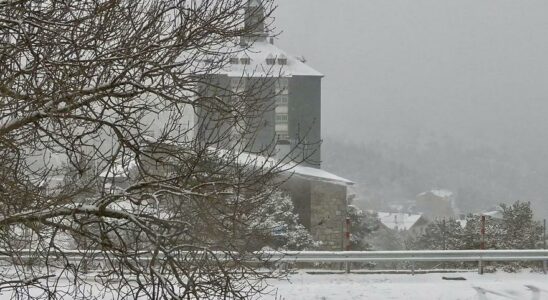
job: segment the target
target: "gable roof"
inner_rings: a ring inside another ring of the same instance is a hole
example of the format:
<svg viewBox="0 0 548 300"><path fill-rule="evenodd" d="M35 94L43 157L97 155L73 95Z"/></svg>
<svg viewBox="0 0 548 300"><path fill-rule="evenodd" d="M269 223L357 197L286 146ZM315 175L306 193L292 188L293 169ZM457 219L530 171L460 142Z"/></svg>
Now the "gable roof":
<svg viewBox="0 0 548 300"><path fill-rule="evenodd" d="M232 57L237 58L250 58L250 64L235 63L229 63L217 74L223 74L232 77L280 77L303 76L310 76L323 77L323 74L317 71L295 57L288 54L285 51L270 43L261 41L257 41L250 46L236 46L231 50L227 51L234 53ZM272 65L266 63L267 58L286 59L286 63L282 65L277 62Z"/></svg>
<svg viewBox="0 0 548 300"><path fill-rule="evenodd" d="M242 166L259 169L264 168L271 169L269 168L277 169L281 173L290 176L298 176L309 179L329 182L338 184L349 185L353 185L354 182L324 170L305 166L290 162L285 163L273 158L246 152L234 153L233 151L209 147L208 151L213 154L218 156L222 160ZM137 167L134 159L129 159L124 162L119 161L115 162L114 166L108 170L103 171L99 176L105 178L128 178L131 171Z"/></svg>
<svg viewBox="0 0 548 300"><path fill-rule="evenodd" d="M222 150L216 149L215 152L221 157L225 156L226 159L233 160L239 165L248 166L255 168L279 168L279 171L290 176L299 176L305 178L347 185L353 185L354 182L324 170L316 168L309 167L292 162L281 162L275 158L244 152L238 153L235 159L231 156L235 155L230 150Z"/></svg>
<svg viewBox="0 0 548 300"><path fill-rule="evenodd" d="M408 230L414 226L421 218L423 214L414 214L398 213L382 212L378 212L377 214L380 221L383 225L390 229L403 231Z"/></svg>
<svg viewBox="0 0 548 300"><path fill-rule="evenodd" d="M418 196L424 196L428 194L431 194L437 197L442 198L449 198L453 196L453 192L449 190L443 189L434 189L432 190L420 193Z"/></svg>

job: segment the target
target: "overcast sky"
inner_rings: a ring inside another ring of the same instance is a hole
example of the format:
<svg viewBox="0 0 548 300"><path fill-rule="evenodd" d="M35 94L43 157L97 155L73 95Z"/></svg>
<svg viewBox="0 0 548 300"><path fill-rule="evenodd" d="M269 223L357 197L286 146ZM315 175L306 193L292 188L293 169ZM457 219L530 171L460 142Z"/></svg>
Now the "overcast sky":
<svg viewBox="0 0 548 300"><path fill-rule="evenodd" d="M323 85L323 136L342 134L360 140L390 140L435 132L466 139L471 143L505 143L517 149L523 146L528 149L545 150L548 140L548 1L510 0L341 0L337 1L317 0L279 0L276 21L278 30L284 30L276 44L293 54L305 56L311 66L325 74Z"/></svg>

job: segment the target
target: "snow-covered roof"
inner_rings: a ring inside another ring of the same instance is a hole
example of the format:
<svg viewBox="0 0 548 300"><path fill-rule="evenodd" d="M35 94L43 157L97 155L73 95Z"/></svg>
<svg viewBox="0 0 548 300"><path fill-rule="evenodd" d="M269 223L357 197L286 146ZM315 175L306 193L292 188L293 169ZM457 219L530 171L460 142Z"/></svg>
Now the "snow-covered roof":
<svg viewBox="0 0 548 300"><path fill-rule="evenodd" d="M235 153L229 150L219 149L208 147L210 153L217 156L225 161L239 165L257 169L278 169L281 173L299 176L316 180L319 180L353 186L354 182L324 170L305 166L290 162L281 162L274 158L246 152L241 152ZM119 161L113 164L112 168L101 173L99 176L105 178L128 178L131 170L136 167L135 160L126 160L123 164ZM149 138L148 142L153 142L153 138Z"/></svg>
<svg viewBox="0 0 548 300"><path fill-rule="evenodd" d="M418 222L422 215L423 214L414 214L398 213L382 212L378 212L377 214L380 221L383 225L390 229L403 231L408 230L412 227Z"/></svg>
<svg viewBox="0 0 548 300"><path fill-rule="evenodd" d="M336 175L327 171L320 169L309 167L299 165L292 169L292 170L296 175L309 178L316 179L333 182L346 184L349 185L355 184L352 181Z"/></svg>
<svg viewBox="0 0 548 300"><path fill-rule="evenodd" d="M486 216L497 219L501 219L503 218L503 214L502 212L498 210L493 210L495 211L489 211L480 213L479 215L482 216L480 215Z"/></svg>
<svg viewBox="0 0 548 300"><path fill-rule="evenodd" d="M425 192L421 193L417 196L423 196L428 194L432 194L435 196L442 198L449 198L453 196L453 192L449 190L443 189L435 189Z"/></svg>
<svg viewBox="0 0 548 300"><path fill-rule="evenodd" d="M339 183L347 185L354 185L352 181L336 175L327 171L290 162L285 163L271 157L267 157L246 152L238 153L235 161L240 165L249 166L253 168L279 168L284 173L317 180L321 180L335 183ZM229 157L234 154L227 150L222 150L216 149L215 152L222 157Z"/></svg>
<svg viewBox="0 0 548 300"><path fill-rule="evenodd" d="M130 171L134 169L136 166L135 160L133 159L128 159L126 163L123 163L119 161L115 162L112 166L112 167L106 170L99 174L99 177L112 179L113 178L125 178L129 177L129 175Z"/></svg>
<svg viewBox="0 0 548 300"><path fill-rule="evenodd" d="M242 64L241 59L237 64L233 63L229 63L218 73L227 75L231 77L269 77L273 76L278 77L305 76L317 76L322 77L322 74L293 56L289 55L285 51L270 43L262 41L257 41L250 46L246 46L245 50L240 46L228 52L234 52L232 58L250 58L249 64ZM276 62L272 65L266 63L267 58L275 58ZM284 60L284 64L280 64L278 59Z"/></svg>

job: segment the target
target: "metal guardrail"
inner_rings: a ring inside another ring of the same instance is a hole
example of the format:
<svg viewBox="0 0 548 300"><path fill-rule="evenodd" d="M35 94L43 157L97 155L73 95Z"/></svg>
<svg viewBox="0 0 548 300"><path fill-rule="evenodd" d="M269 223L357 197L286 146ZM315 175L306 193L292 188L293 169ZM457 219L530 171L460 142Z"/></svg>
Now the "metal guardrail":
<svg viewBox="0 0 548 300"><path fill-rule="evenodd" d="M292 252L294 251L282 252L270 252L272 259L287 262L374 262L378 261L391 262L407 261L424 262L444 262L467 261L541 261L548 260L548 250L421 250L417 251L352 251L336 252L314 251Z"/></svg>
<svg viewBox="0 0 548 300"><path fill-rule="evenodd" d="M416 262L478 262L479 273L483 274L483 263L487 261L503 261L507 262L518 261L543 261L543 268L545 275L547 272L548 250L420 250L418 251L360 251L326 252L320 251L271 253L273 259L282 262L303 262L346 263L346 271L350 272L350 263L361 262L410 262L414 275Z"/></svg>
<svg viewBox="0 0 548 300"><path fill-rule="evenodd" d="M510 262L515 261L543 261L543 266L546 274L548 258L548 250L419 250L417 251L285 251L281 252L273 251L266 251L256 252L248 256L249 261L268 261L282 263L346 263L348 272L350 263L383 262L411 262L413 273L417 262L478 262L481 274L483 262L494 261ZM77 261L82 259L102 261L106 259L100 251L85 251L69 250L67 251L49 253L51 258L61 254L68 261ZM230 260L231 256L223 252L178 252L178 255L188 256L198 260L201 255L205 259L211 255L220 260ZM40 258L32 250L23 250L17 252L19 258L24 259ZM141 252L136 255L138 260L145 262L151 260L153 256L148 252ZM13 260L13 255L0 254L0 260Z"/></svg>

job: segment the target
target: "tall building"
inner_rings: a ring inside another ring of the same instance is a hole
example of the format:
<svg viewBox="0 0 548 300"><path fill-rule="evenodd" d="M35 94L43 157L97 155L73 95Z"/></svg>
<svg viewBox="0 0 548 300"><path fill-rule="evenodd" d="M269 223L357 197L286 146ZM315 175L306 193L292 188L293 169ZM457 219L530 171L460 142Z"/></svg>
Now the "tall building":
<svg viewBox="0 0 548 300"><path fill-rule="evenodd" d="M275 45L265 23L265 10L258 0L250 0L246 10L246 27L248 34L241 37L239 43L233 51L234 55L227 57L228 63L221 71L210 77L220 88L214 90L209 87L201 93L234 102L238 95L245 94L245 101L253 103L253 107L261 109L249 110L249 120L240 120L219 126L220 117L204 110L199 111L197 116L198 132L202 139L220 140L219 136L229 132L234 136L232 140L244 145L250 152L262 152L267 151L279 157L291 158L308 166L320 168L321 160L321 82L323 75L309 66L302 60L289 55ZM236 109L249 109L244 104ZM228 141L226 146L231 146Z"/></svg>

